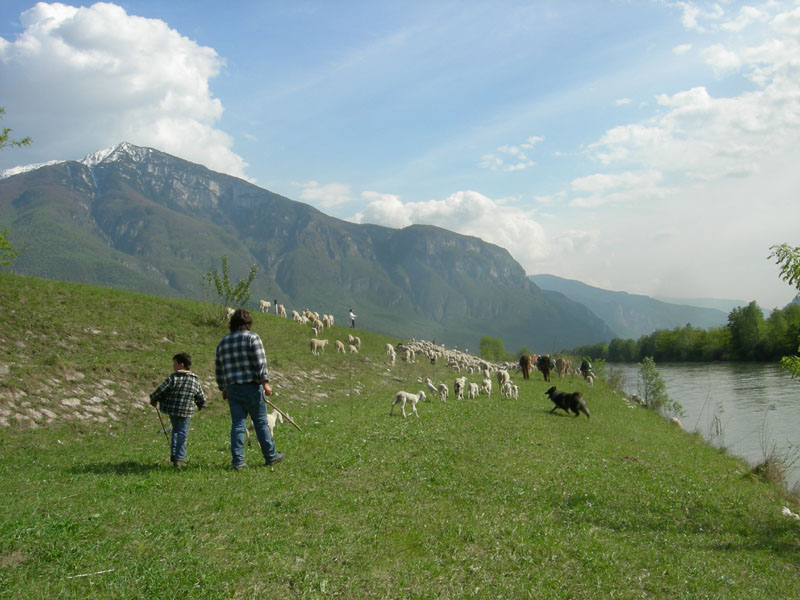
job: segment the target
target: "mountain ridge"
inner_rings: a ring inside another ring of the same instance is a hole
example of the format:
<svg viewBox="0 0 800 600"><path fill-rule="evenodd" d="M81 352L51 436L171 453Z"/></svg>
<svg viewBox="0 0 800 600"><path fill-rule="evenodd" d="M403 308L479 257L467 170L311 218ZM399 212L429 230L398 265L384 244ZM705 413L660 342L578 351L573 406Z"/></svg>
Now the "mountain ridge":
<svg viewBox="0 0 800 600"><path fill-rule="evenodd" d="M612 333L606 324L584 307L566 298L552 298L532 282L505 248L426 224L398 229L341 221L310 206L154 149L124 144L88 155L83 161L64 161L17 173L0 180L0 226L11 230L21 252L12 269L19 273L123 288L162 295L199 298L208 291L202 287L203 274L218 267L221 256L228 256L232 281L245 275L253 263L259 265L259 274L251 287L254 298L275 299L294 308L310 308L343 316L349 307L356 307L360 325L401 338L420 337L476 348L481 335L500 337L511 351L524 345L534 351L611 339Z"/></svg>

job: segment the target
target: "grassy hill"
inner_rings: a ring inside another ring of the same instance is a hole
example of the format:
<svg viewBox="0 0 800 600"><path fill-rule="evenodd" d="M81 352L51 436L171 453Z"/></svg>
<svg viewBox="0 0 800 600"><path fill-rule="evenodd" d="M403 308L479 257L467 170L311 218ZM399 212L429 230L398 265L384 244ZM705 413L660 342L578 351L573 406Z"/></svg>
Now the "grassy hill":
<svg viewBox="0 0 800 600"><path fill-rule="evenodd" d="M0 273L0 583L0 598L663 598L795 598L800 585L800 523L781 514L782 506L800 511L782 491L750 476L746 464L675 428L650 411L634 409L600 383L591 389L577 378L556 385L585 392L592 420L551 413L542 378L514 379L521 389L518 402L500 398L422 403L418 419L389 416L390 399L397 390L419 391L418 376L449 383L454 377L441 363L387 364L382 348L389 338L358 329L364 349L358 354L309 353L307 327L270 315L256 315L254 329L264 338L278 405L297 421L303 432L280 424L274 438L288 458L274 469L259 467L257 444L247 450L249 469L232 472L228 445L229 415L213 383L213 349L226 329L211 324L203 304ZM147 396L170 371L172 354L189 351L210 398L210 407L193 417L187 469L176 471L164 462L169 448ZM348 330L337 326L324 334L330 340L346 338Z"/></svg>

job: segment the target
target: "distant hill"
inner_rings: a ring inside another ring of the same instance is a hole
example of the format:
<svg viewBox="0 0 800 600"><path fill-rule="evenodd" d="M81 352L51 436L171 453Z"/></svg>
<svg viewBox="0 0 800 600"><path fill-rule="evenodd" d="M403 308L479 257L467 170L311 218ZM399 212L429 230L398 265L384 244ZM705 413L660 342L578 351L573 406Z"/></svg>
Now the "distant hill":
<svg viewBox="0 0 800 600"><path fill-rule="evenodd" d="M542 274L529 276L541 289L560 293L574 301L581 303L606 322L618 338L635 339L659 329L671 329L689 324L698 328L718 327L727 323L728 312L714 308L707 308L669 303L646 296L606 290L590 286L581 282L562 278L552 275Z"/></svg>
<svg viewBox="0 0 800 600"><path fill-rule="evenodd" d="M510 352L524 345L536 352L612 339L613 333L604 322L581 304L541 292L504 248L436 227L418 225L400 229L352 223L330 217L310 206L153 149L123 144L76 161L54 163L0 173L0 228L9 228L14 245L22 251L11 267L16 273L120 288L152 294L200 299L204 298L203 274L220 267L220 257L228 256L234 282L246 275L252 263L259 265L259 274L252 286L253 299L277 300L291 309L309 308L344 321L351 306L358 315L357 326L401 338L418 337L476 350L482 334L501 338Z"/></svg>
<svg viewBox="0 0 800 600"><path fill-rule="evenodd" d="M672 304L676 304L684 306L689 306L714 309L722 311L727 315L735 308L749 305L748 301L728 299L698 298L674 298L659 296L655 296L653 299Z"/></svg>

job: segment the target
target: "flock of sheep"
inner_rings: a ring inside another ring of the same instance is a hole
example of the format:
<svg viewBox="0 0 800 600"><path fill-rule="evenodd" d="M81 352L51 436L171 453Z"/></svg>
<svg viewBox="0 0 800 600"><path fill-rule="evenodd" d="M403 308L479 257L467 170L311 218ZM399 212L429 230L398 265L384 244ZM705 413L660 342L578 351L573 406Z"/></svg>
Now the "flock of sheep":
<svg viewBox="0 0 800 600"><path fill-rule="evenodd" d="M477 373L483 376L480 383L468 382L466 376L457 377L453 384L454 395L456 399L477 399L481 394L491 398L493 386L492 374L494 374L501 396L512 399L519 399L519 387L511 381L510 371L520 367L514 363L494 364L475 356L457 349L449 349L428 341L413 339L406 344L400 343L395 346L387 342L385 349L389 364L394 367L399 354L402 360L408 363L416 363L418 355L433 363L443 363L456 374L465 373L473 374ZM334 325L334 315L320 314L305 308L302 312L291 310L291 318L301 324L311 324L313 336L309 341L309 347L312 354L317 355L323 352L329 340L317 338L320 333ZM407 403L418 418L417 404L427 399L426 392L421 390L416 393L401 391L394 395L390 409L390 416L398 403L404 418L408 415L405 409ZM361 347L360 337L348 334L347 344L341 340L335 340L335 348L338 353L358 354ZM448 385L443 382L436 385L428 378L418 380L425 385L431 395L446 403L450 391ZM275 315L288 318L284 305L275 304ZM262 299L259 304L260 312L269 312L273 304Z"/></svg>

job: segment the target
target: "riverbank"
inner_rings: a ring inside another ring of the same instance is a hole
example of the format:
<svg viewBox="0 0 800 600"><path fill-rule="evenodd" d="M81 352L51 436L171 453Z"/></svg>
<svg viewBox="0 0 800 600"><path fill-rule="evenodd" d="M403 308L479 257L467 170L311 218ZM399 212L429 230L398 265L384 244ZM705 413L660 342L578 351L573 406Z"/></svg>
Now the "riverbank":
<svg viewBox="0 0 800 600"><path fill-rule="evenodd" d="M752 466L762 463L769 454L786 457L786 485L789 490L800 487L800 384L776 363L722 363L664 363L655 365L665 383L670 398L680 401L686 414L681 419L685 430L697 433L713 445L743 458ZM638 364L609 364L608 367L622 371L625 381L624 390L630 394L637 393Z"/></svg>
<svg viewBox="0 0 800 600"><path fill-rule="evenodd" d="M652 412L634 408L600 383L591 389L577 377L554 385L584 392L592 418L551 414L544 380L512 375L521 392L518 402L498 397L421 403L417 419L388 414L392 396L400 389L417 392L422 376L452 384L453 374L439 363L387 364L383 345L396 341L360 329L361 354L309 354L308 328L274 316L255 314L254 328L264 338L277 395L272 399L304 429L279 424L274 437L287 458L273 469L259 467L257 448L246 449L249 468L237 473L229 467L228 414L215 389L208 384L209 407L192 419L188 468L177 471L164 462L168 446L146 397L171 369L171 355L184 349L194 355L194 369L205 383L213 379L213 353L224 327L209 325L200 304L0 274L0 363L10 366L0 385L3 406L20 413L49 406L57 417L1 429L0 595L4 597L119 598L142 597L209 598L415 597L420 598L680 598L794 598L800 586L800 523L783 513L784 506L799 514L800 507L779 490L750 475L748 465L675 428ZM66 417L77 413L118 416L105 422ZM336 326L323 337L339 339L352 331ZM81 401L75 408L61 402L72 397ZM101 383L111 395L95 393Z"/></svg>

